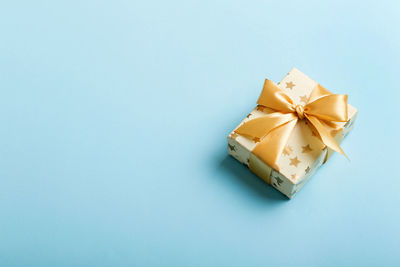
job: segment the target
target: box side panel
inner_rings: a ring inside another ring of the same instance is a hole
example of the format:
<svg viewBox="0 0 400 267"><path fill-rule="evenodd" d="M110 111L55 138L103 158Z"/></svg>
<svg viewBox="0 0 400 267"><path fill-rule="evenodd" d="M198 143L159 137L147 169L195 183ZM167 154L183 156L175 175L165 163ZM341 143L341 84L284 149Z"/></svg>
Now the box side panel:
<svg viewBox="0 0 400 267"><path fill-rule="evenodd" d="M292 181L275 170L257 158L252 160L256 160L257 167L264 173L255 174L265 181L269 180L272 186L285 195L290 198L294 189L295 185ZM232 134L227 138L228 144L228 153L240 162L247 167L249 166L250 156L251 152L234 138ZM265 177L268 176L268 178Z"/></svg>

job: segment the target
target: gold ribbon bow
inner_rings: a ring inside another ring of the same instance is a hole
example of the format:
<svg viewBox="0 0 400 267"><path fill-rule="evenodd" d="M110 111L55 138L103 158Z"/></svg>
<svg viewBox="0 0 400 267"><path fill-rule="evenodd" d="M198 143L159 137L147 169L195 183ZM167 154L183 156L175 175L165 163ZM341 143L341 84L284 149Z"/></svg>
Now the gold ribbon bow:
<svg viewBox="0 0 400 267"><path fill-rule="evenodd" d="M308 121L308 125L316 132L318 136L325 146L346 156L335 140L330 134L326 126L335 127L335 122L344 122L348 121L347 100L347 95L341 95L333 94L318 84L313 90L305 106L297 105L289 96L270 80L266 79L264 85L263 90L256 104L275 110L275 112L248 121L235 130L236 133L260 141L252 152L256 156L274 169L278 170L277 161L299 119L304 119ZM250 168L252 163L250 160Z"/></svg>

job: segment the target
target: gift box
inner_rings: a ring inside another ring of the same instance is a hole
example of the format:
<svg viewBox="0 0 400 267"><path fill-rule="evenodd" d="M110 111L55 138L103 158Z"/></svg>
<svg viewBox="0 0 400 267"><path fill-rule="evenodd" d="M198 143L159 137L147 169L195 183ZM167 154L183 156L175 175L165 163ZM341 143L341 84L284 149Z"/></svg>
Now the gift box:
<svg viewBox="0 0 400 267"><path fill-rule="evenodd" d="M248 167L258 176L291 199L304 185L320 166L325 163L334 151L345 155L339 145L344 137L352 130L357 114L357 109L347 103L347 95L337 95L330 92L307 76L298 70L294 68L277 84L265 79L264 88L257 103L257 107L248 114L235 130L230 133L227 139L229 154Z"/></svg>

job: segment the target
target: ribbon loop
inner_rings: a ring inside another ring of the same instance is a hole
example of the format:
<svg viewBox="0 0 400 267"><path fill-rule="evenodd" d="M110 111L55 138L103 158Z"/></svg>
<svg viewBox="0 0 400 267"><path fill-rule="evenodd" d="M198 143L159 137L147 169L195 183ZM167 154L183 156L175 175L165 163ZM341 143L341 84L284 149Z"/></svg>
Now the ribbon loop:
<svg viewBox="0 0 400 267"><path fill-rule="evenodd" d="M258 105L261 105L275 110L284 113L294 112L293 105L293 100L273 82L267 79L266 78L262 92L257 102Z"/></svg>
<svg viewBox="0 0 400 267"><path fill-rule="evenodd" d="M326 95L319 98L314 101L307 104L305 108L307 114L312 115L320 119L328 121L332 121L345 122L348 120L347 101L347 95L335 95Z"/></svg>

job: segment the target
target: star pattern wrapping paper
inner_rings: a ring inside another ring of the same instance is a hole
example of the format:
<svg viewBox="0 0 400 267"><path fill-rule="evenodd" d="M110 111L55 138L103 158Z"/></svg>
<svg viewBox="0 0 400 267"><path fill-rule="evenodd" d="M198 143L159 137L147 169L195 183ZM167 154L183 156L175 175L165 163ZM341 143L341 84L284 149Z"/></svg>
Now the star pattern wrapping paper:
<svg viewBox="0 0 400 267"><path fill-rule="evenodd" d="M307 120L299 120L292 133L284 149L277 162L279 171L273 169L263 162L259 163L268 175L271 185L290 198L294 196L323 163L326 156L332 154L324 145L307 124ZM277 84L281 89L291 97L296 104L306 105L313 88L318 84L306 75L294 68ZM247 138L232 131L228 137L228 153L245 165L249 167L250 156L251 152L260 140ZM352 106L348 104L348 122L337 122L341 129L330 129L331 136L339 142L344 138L352 128L357 115L357 110ZM258 106L245 117L245 118L237 127L250 120L272 112L273 110L262 106Z"/></svg>

